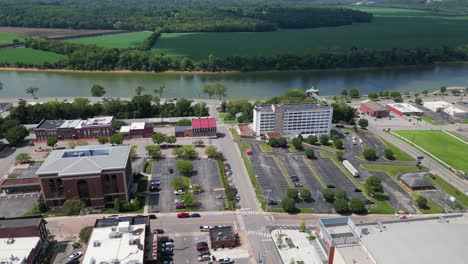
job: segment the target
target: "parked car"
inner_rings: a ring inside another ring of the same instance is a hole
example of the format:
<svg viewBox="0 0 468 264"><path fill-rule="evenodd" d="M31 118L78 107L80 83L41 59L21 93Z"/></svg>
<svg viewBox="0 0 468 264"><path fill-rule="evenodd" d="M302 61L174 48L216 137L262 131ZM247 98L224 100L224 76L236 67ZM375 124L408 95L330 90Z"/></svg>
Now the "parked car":
<svg viewBox="0 0 468 264"><path fill-rule="evenodd" d="M209 255L202 255L204 256L199 256L198 261L202 262L203 261L207 261L211 260L211 256Z"/></svg>
<svg viewBox="0 0 468 264"><path fill-rule="evenodd" d="M78 251L79 252L75 252L68 256L68 260L71 261L79 259L82 255L82 252Z"/></svg>
<svg viewBox="0 0 468 264"><path fill-rule="evenodd" d="M174 264L174 262L170 260L171 261L166 261L168 260L164 261L163 260L162 264Z"/></svg>
<svg viewBox="0 0 468 264"><path fill-rule="evenodd" d="M212 228L219 228L226 227L224 225L216 225Z"/></svg>
<svg viewBox="0 0 468 264"><path fill-rule="evenodd" d="M177 195L181 195L185 193L185 191L183 190L178 190L173 192L175 193L173 194Z"/></svg>
<svg viewBox="0 0 468 264"><path fill-rule="evenodd" d="M230 258L221 258L223 259L219 259L218 262L220 264L229 264L234 263L234 260Z"/></svg>
<svg viewBox="0 0 468 264"><path fill-rule="evenodd" d="M198 254L200 256L207 255L211 255L210 251L208 250L201 250L203 251L199 251Z"/></svg>
<svg viewBox="0 0 468 264"><path fill-rule="evenodd" d="M212 227L213 229L213 226L200 226L200 231L204 232L208 232Z"/></svg>
<svg viewBox="0 0 468 264"><path fill-rule="evenodd" d="M181 203L177 204L176 205L176 209L182 209L186 208L185 204Z"/></svg>
<svg viewBox="0 0 468 264"><path fill-rule="evenodd" d="M184 202L184 200L179 199L175 199L174 202L176 204L183 204Z"/></svg>
<svg viewBox="0 0 468 264"><path fill-rule="evenodd" d="M169 168L168 170L171 175L174 171L172 168Z"/></svg>
<svg viewBox="0 0 468 264"><path fill-rule="evenodd" d="M278 202L273 200L269 200L267 204L270 205L278 205Z"/></svg>
<svg viewBox="0 0 468 264"><path fill-rule="evenodd" d="M190 216L190 214L185 212L181 212L183 213L178 213L177 216L177 218L189 218Z"/></svg>
<svg viewBox="0 0 468 264"><path fill-rule="evenodd" d="M200 242L196 243L196 246L208 246L208 243L206 242Z"/></svg>
<svg viewBox="0 0 468 264"><path fill-rule="evenodd" d="M160 185L161 183L162 182L158 179L154 179L156 180L152 180L150 181L150 185L153 185L151 186L156 185Z"/></svg>
<svg viewBox="0 0 468 264"><path fill-rule="evenodd" d="M303 184L299 182L294 182L294 187L303 187Z"/></svg>
<svg viewBox="0 0 468 264"><path fill-rule="evenodd" d="M216 195L216 199L225 199L225 196L223 195Z"/></svg>
<svg viewBox="0 0 468 264"><path fill-rule="evenodd" d="M198 251L209 250L208 245L198 245L200 246L196 246L197 250Z"/></svg>
<svg viewBox="0 0 468 264"><path fill-rule="evenodd" d="M297 181L295 182L299 181L299 178L297 176L293 175L294 176L290 176L291 181Z"/></svg>
<svg viewBox="0 0 468 264"><path fill-rule="evenodd" d="M202 216L198 213L192 213L191 212L190 217L194 217L192 218L196 217L200 217Z"/></svg>
<svg viewBox="0 0 468 264"><path fill-rule="evenodd" d="M327 184L327 188L335 188L335 186L331 184Z"/></svg>
<svg viewBox="0 0 468 264"><path fill-rule="evenodd" d="M161 189L160 185L150 185L149 190L149 191L153 192L157 192L161 191Z"/></svg>
<svg viewBox="0 0 468 264"><path fill-rule="evenodd" d="M150 220L154 220L158 218L157 217L155 214L149 214L148 216Z"/></svg>
<svg viewBox="0 0 468 264"><path fill-rule="evenodd" d="M362 190L358 188L356 188L355 187L354 192L362 192Z"/></svg>
<svg viewBox="0 0 468 264"><path fill-rule="evenodd" d="M164 234L165 233L163 229L154 229L153 232L153 234Z"/></svg>
<svg viewBox="0 0 468 264"><path fill-rule="evenodd" d="M367 205L376 203L374 201L370 200L366 199L368 200L365 200L365 204Z"/></svg>
<svg viewBox="0 0 468 264"><path fill-rule="evenodd" d="M235 199L238 201L240 201L240 197L239 194L236 194Z"/></svg>

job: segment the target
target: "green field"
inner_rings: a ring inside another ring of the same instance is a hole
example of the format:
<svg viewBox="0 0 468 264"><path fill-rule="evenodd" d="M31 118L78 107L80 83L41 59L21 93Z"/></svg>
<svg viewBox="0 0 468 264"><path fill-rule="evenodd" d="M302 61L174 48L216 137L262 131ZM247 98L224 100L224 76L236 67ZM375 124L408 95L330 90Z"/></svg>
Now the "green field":
<svg viewBox="0 0 468 264"><path fill-rule="evenodd" d="M157 53L163 53L175 58L189 57L196 60L205 59L210 53L217 56L238 55L267 55L285 53L303 54L310 53L316 53L327 50L348 49L354 46L375 49L390 49L396 47L406 48L421 47L438 47L442 45L455 46L468 44L468 16L457 16L446 13L437 13L414 10L378 8L369 8L365 10L374 13L375 17L374 21L370 23L362 23L345 26L309 29L283 30L271 32L236 32L208 33L176 33L162 34L153 51Z"/></svg>
<svg viewBox="0 0 468 264"><path fill-rule="evenodd" d="M65 56L51 52L36 50L28 48L7 48L5 49L0 49L0 62L14 63L37 64L41 64L45 62L53 63L57 61Z"/></svg>
<svg viewBox="0 0 468 264"><path fill-rule="evenodd" d="M13 40L18 39L16 40L23 41L25 37L18 35L5 32L0 32L0 45L13 43Z"/></svg>
<svg viewBox="0 0 468 264"><path fill-rule="evenodd" d="M393 153L396 161L415 161L415 159L411 156L394 145L383 138L379 136L378 136L381 141L386 145L388 149L392 150Z"/></svg>
<svg viewBox="0 0 468 264"><path fill-rule="evenodd" d="M404 130L400 131L393 131L397 134L413 142L454 168L468 172L468 157L467 153L468 145L448 135L442 131L430 130L432 131L423 131Z"/></svg>
<svg viewBox="0 0 468 264"><path fill-rule="evenodd" d="M149 31L143 31L141 32L136 32L121 34L109 35L94 37L76 38L78 39L67 40L67 42L73 43L93 45L108 47L113 48L127 48L134 47L142 42L153 33Z"/></svg>
<svg viewBox="0 0 468 264"><path fill-rule="evenodd" d="M433 125L444 125L444 123L436 121L426 116L422 116L421 119L424 121Z"/></svg>

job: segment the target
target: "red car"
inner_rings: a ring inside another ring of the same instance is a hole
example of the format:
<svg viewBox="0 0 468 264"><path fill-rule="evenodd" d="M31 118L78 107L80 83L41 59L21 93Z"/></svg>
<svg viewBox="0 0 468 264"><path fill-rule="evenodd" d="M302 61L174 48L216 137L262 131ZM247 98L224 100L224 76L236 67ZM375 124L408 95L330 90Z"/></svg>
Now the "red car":
<svg viewBox="0 0 468 264"><path fill-rule="evenodd" d="M190 216L190 214L185 212L181 212L183 213L178 213L177 216L177 218L189 218Z"/></svg>
<svg viewBox="0 0 468 264"><path fill-rule="evenodd" d="M186 205L182 203L178 203L177 205L176 203L176 209L182 209L187 208L184 206Z"/></svg>
<svg viewBox="0 0 468 264"><path fill-rule="evenodd" d="M197 246L197 251L209 250L208 245L197 245L196 248Z"/></svg>

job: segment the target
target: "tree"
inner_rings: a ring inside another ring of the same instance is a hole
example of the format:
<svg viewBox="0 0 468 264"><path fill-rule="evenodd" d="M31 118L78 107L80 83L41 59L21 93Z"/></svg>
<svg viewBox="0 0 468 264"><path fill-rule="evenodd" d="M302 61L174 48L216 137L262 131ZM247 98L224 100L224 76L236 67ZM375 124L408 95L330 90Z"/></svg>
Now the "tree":
<svg viewBox="0 0 468 264"><path fill-rule="evenodd" d="M341 139L338 139L334 141L334 144L337 149L343 149L343 143Z"/></svg>
<svg viewBox="0 0 468 264"><path fill-rule="evenodd" d="M371 194L383 193L383 188L382 183L380 178L376 176L371 176L365 180L365 187L367 191Z"/></svg>
<svg viewBox="0 0 468 264"><path fill-rule="evenodd" d="M329 136L325 134L324 134L320 136L320 144L324 145L328 145L329 143Z"/></svg>
<svg viewBox="0 0 468 264"><path fill-rule="evenodd" d="M177 141L177 139L175 135L170 135L172 136L168 136L165 138L165 142L172 145L176 143Z"/></svg>
<svg viewBox="0 0 468 264"><path fill-rule="evenodd" d="M174 190L184 190L184 191L188 190L188 189L190 185L189 179L186 177L174 177L172 181L171 182L171 186L172 186Z"/></svg>
<svg viewBox="0 0 468 264"><path fill-rule="evenodd" d="M146 146L145 147L146 152L147 150L148 156L149 156L154 159L160 159L162 156L161 147L158 145L148 145Z"/></svg>
<svg viewBox="0 0 468 264"><path fill-rule="evenodd" d="M305 154L307 158L312 159L315 157L314 149L310 148L306 148L304 152L304 154Z"/></svg>
<svg viewBox="0 0 468 264"><path fill-rule="evenodd" d="M212 146L208 146L205 150L205 154L210 158L217 158L219 154L216 147Z"/></svg>
<svg viewBox="0 0 468 264"><path fill-rule="evenodd" d="M278 139L278 146L283 148L286 147L287 147L287 142L286 138L282 137L281 137L279 138Z"/></svg>
<svg viewBox="0 0 468 264"><path fill-rule="evenodd" d="M78 215L82 209L86 206L84 201L82 201L79 197L75 197L65 201L62 208L64 213L69 216L74 215Z"/></svg>
<svg viewBox="0 0 468 264"><path fill-rule="evenodd" d="M422 94L426 96L428 94L428 90L424 90L423 89Z"/></svg>
<svg viewBox="0 0 468 264"><path fill-rule="evenodd" d="M91 93L93 97L100 97L104 96L106 92L104 87L99 85L96 85L96 84L91 87Z"/></svg>
<svg viewBox="0 0 468 264"><path fill-rule="evenodd" d="M340 214L345 214L349 212L348 203L345 199L336 199L333 205L336 212Z"/></svg>
<svg viewBox="0 0 468 264"><path fill-rule="evenodd" d="M115 144L119 145L123 143L123 134L119 133L115 134L110 137L110 142L111 144Z"/></svg>
<svg viewBox="0 0 468 264"><path fill-rule="evenodd" d="M318 136L313 135L309 135L307 138L307 142L312 145L316 144L318 140L317 137Z"/></svg>
<svg viewBox="0 0 468 264"><path fill-rule="evenodd" d="M166 137L165 134L158 132L157 132L153 134L152 137L153 142L160 145L161 144L164 142Z"/></svg>
<svg viewBox="0 0 468 264"><path fill-rule="evenodd" d="M299 224L299 228L301 232L305 232L307 228L306 223L305 221L301 221L300 226Z"/></svg>
<svg viewBox="0 0 468 264"><path fill-rule="evenodd" d="M145 88L141 86L137 86L135 89L135 93L137 96L141 96L142 92L146 89Z"/></svg>
<svg viewBox="0 0 468 264"><path fill-rule="evenodd" d="M366 210L364 202L360 199L356 198L351 198L349 204L349 210L353 213L358 214L362 214L366 213L367 210Z"/></svg>
<svg viewBox="0 0 468 264"><path fill-rule="evenodd" d="M4 135L5 139L8 141L11 146L17 146L23 143L24 139L29 135L29 130L25 127L20 125L11 128L6 131Z"/></svg>
<svg viewBox="0 0 468 264"><path fill-rule="evenodd" d="M177 158L181 158L185 160L197 158L198 154L194 147L190 145L183 145L183 146L176 148L173 151L173 155L177 157Z"/></svg>
<svg viewBox="0 0 468 264"><path fill-rule="evenodd" d="M373 161L377 159L376 152L377 151L373 148L365 148L363 151L363 155L366 160Z"/></svg>
<svg viewBox="0 0 468 264"><path fill-rule="evenodd" d="M419 195L416 199L417 206L422 209L426 209L427 208L427 204L428 202L427 198L421 195Z"/></svg>
<svg viewBox="0 0 468 264"><path fill-rule="evenodd" d="M368 95L368 98L372 99L370 100L374 100L378 99L379 96L378 93L374 92L370 92Z"/></svg>
<svg viewBox="0 0 468 264"><path fill-rule="evenodd" d="M447 90L448 89L444 86L443 85L440 89L441 94L446 94Z"/></svg>
<svg viewBox="0 0 468 264"><path fill-rule="evenodd" d="M186 176L190 176L191 173L193 169L193 166L191 162L187 160L180 160L182 161L177 161L176 165L176 169L183 175Z"/></svg>
<svg viewBox="0 0 468 264"><path fill-rule="evenodd" d="M16 160L17 162L22 164L23 163L29 163L31 160L32 159L30 155L26 153L21 153L16 156Z"/></svg>
<svg viewBox="0 0 468 264"><path fill-rule="evenodd" d="M393 151L390 149L385 149L384 152L384 157L389 160L393 160L395 159Z"/></svg>
<svg viewBox="0 0 468 264"><path fill-rule="evenodd" d="M221 83L215 83L215 93L219 98L219 100L223 99L227 96L227 92L228 88L225 84Z"/></svg>
<svg viewBox="0 0 468 264"><path fill-rule="evenodd" d="M185 119L180 119L176 124L176 126L191 126L192 121L190 119L184 118Z"/></svg>
<svg viewBox="0 0 468 264"><path fill-rule="evenodd" d="M341 162L343 159L344 152L342 150L338 150L337 152L336 150L336 156Z"/></svg>
<svg viewBox="0 0 468 264"><path fill-rule="evenodd" d="M58 141L58 138L56 137L48 137L47 140L46 145L47 143L47 146L54 148Z"/></svg>
<svg viewBox="0 0 468 264"><path fill-rule="evenodd" d="M289 188L287 191L286 196L289 198L293 198L291 199L297 200L298 198L298 193L297 189L293 188Z"/></svg>
<svg viewBox="0 0 468 264"><path fill-rule="evenodd" d="M207 94L208 95L210 100L212 99L212 96L216 94L216 87L214 83L209 83L205 85L204 85L203 89L203 93Z"/></svg>
<svg viewBox="0 0 468 264"><path fill-rule="evenodd" d="M366 128L368 125L368 120L363 118L361 118L360 120L359 118L358 125L362 128Z"/></svg>
<svg viewBox="0 0 468 264"><path fill-rule="evenodd" d="M460 91L457 89L452 89L449 91L453 94L451 95L457 95Z"/></svg>
<svg viewBox="0 0 468 264"><path fill-rule="evenodd" d="M34 87L30 87L26 89L26 94L31 94L35 100L36 98L37 100L37 93L39 89L40 88Z"/></svg>
<svg viewBox="0 0 468 264"><path fill-rule="evenodd" d="M292 145L293 145L295 149L300 150L303 148L302 144L302 140L299 138L297 137L292 140Z"/></svg>
<svg viewBox="0 0 468 264"><path fill-rule="evenodd" d="M421 98L417 97L415 100L415 102L416 104L421 105L423 101Z"/></svg>
<svg viewBox="0 0 468 264"><path fill-rule="evenodd" d="M47 207L45 203L41 201L37 201L39 202L35 203L33 208L32 211L33 214L41 214L47 211Z"/></svg>
<svg viewBox="0 0 468 264"><path fill-rule="evenodd" d="M324 190L323 188L322 194L324 199L328 202L333 202L335 198L335 194L333 190L329 188L325 188Z"/></svg>
<svg viewBox="0 0 468 264"><path fill-rule="evenodd" d="M296 210L295 201L294 199L287 197L281 201L281 205L284 211L288 213L291 213L295 211Z"/></svg>
<svg viewBox="0 0 468 264"><path fill-rule="evenodd" d="M107 136L99 136L98 138L98 142L101 144L105 144L108 143L109 139Z"/></svg>
<svg viewBox="0 0 468 264"><path fill-rule="evenodd" d="M116 199L115 197L113 202L114 206L114 209L118 212L122 211L121 210L121 205L120 200L117 196Z"/></svg>
<svg viewBox="0 0 468 264"><path fill-rule="evenodd" d="M346 88L342 88L340 91L340 95L344 97L346 97L348 94L348 92Z"/></svg>
<svg viewBox="0 0 468 264"><path fill-rule="evenodd" d="M278 147L279 146L278 141L278 139L273 137L271 137L270 139L269 137L268 144L269 145L274 148Z"/></svg>
<svg viewBox="0 0 468 264"><path fill-rule="evenodd" d="M89 239L91 236L93 229L93 227L91 226L85 226L80 230L79 235L80 240L85 243L88 243Z"/></svg>
<svg viewBox="0 0 468 264"><path fill-rule="evenodd" d="M350 97L355 98L359 97L360 95L359 90L356 88L352 88L351 90L350 88L349 95Z"/></svg>
<svg viewBox="0 0 468 264"><path fill-rule="evenodd" d="M300 191L300 195L301 199L303 199L305 201L309 201L311 198L311 194L310 190L309 190L305 188Z"/></svg>
<svg viewBox="0 0 468 264"><path fill-rule="evenodd" d="M130 155L132 159L136 158L136 151L138 147L137 145L132 145L130 151Z"/></svg>
<svg viewBox="0 0 468 264"><path fill-rule="evenodd" d="M195 205L196 203L196 198L192 192L187 192L183 194L182 193L181 198L184 202L184 203L187 207L191 207Z"/></svg>

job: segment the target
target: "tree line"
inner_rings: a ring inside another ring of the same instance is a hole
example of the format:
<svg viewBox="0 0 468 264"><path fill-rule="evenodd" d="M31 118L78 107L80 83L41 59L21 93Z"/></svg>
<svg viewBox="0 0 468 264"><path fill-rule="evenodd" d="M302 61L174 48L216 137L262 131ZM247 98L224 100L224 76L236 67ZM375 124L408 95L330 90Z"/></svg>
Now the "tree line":
<svg viewBox="0 0 468 264"><path fill-rule="evenodd" d="M192 0L178 0L174 1L160 0L125 0L115 1L105 0L101 1L87 0L76 1L72 0L26 0L22 1L10 0L0 0L0 26L28 27L90 29L157 30L163 32L185 32L260 31L272 31L281 28L303 28L346 25L356 22L371 22L372 14L349 9L330 7L320 7L303 3L260 3L250 0L232 1L224 0L214 1Z"/></svg>
<svg viewBox="0 0 468 264"><path fill-rule="evenodd" d="M40 65L35 65L0 63L0 66L35 67L57 69L90 70L118 70L151 71L159 72L168 70L183 71L239 71L300 70L372 67L418 65L425 65L439 62L462 61L468 60L468 46L431 48L395 48L387 50L374 50L362 48L352 48L348 50L334 51L328 51L317 54L307 54L303 55L285 54L266 56L237 56L217 57L210 54L207 59L196 61L186 58L179 60L168 57L163 54L155 54L150 51L134 49L118 49L62 42L43 38L34 39L28 38L25 42L26 47L63 54L68 57L53 63L44 63Z"/></svg>

